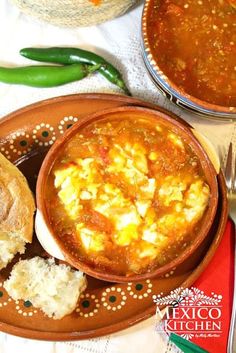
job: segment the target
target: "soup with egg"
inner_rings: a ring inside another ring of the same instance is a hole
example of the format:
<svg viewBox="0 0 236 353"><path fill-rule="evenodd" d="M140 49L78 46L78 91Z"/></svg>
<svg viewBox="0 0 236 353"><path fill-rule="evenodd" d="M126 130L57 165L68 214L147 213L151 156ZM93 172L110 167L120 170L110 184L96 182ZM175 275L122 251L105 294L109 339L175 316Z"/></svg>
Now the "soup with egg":
<svg viewBox="0 0 236 353"><path fill-rule="evenodd" d="M139 118L132 118L128 115L121 118L117 115L112 119L93 122L84 127L65 144L50 172L47 184L47 210L51 225L58 238L74 256L86 263L110 273L127 276L147 272L166 264L177 257L196 237L203 215L209 204L210 192L200 161L190 144L180 137L170 124Z"/></svg>

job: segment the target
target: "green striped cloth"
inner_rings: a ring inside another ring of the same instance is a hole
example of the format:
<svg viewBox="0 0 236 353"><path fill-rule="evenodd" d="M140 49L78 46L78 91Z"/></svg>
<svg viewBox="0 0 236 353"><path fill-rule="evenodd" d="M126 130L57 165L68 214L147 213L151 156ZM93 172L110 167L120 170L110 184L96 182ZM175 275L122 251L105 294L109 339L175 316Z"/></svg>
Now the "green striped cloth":
<svg viewBox="0 0 236 353"><path fill-rule="evenodd" d="M169 340L173 343L180 349L185 353L209 353L209 352L195 344L187 340L176 334L172 333L171 333L169 337Z"/></svg>

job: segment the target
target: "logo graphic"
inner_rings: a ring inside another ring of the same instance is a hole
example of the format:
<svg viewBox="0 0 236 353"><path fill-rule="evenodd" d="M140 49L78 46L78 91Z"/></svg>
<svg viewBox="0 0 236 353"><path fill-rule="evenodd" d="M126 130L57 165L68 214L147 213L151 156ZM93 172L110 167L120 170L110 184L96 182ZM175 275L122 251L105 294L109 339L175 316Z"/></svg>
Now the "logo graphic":
<svg viewBox="0 0 236 353"><path fill-rule="evenodd" d="M221 303L222 299L222 295L218 295L212 292L210 297L197 288L193 287L189 289L180 287L171 292L169 295L162 297L161 294L153 296L153 299L157 306L156 311L156 331L169 333L173 332L178 334L187 339L190 339L194 337L219 337L222 331L221 311L222 307Z"/></svg>

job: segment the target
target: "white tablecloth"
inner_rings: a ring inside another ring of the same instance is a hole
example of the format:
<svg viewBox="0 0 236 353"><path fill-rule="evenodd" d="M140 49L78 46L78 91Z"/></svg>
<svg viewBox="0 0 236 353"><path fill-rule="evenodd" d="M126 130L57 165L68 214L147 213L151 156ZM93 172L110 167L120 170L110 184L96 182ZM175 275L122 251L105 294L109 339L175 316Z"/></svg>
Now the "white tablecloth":
<svg viewBox="0 0 236 353"><path fill-rule="evenodd" d="M0 66L7 66L26 65L30 62L21 57L18 52L21 48L31 46L75 46L94 51L104 56L122 71L131 91L134 96L159 104L181 116L209 138L217 150L221 159L225 154L230 141L236 142L235 124L231 122L222 122L204 119L192 114L180 110L160 95L148 76L142 60L140 44L140 27L142 7L142 2L128 13L121 17L95 27L72 29L64 29L45 24L25 16L15 7L6 0L0 0ZM122 332L107 337L78 342L56 343L35 341L11 336L0 332L0 353L10 353L14 352L21 353L33 352L56 353L77 353L122 353L162 353L174 351L166 347L166 340L154 331L154 317L144 322ZM120 93L118 88L108 82L102 77L96 74L82 81L55 88L41 89L19 86L0 84L0 118L12 111L33 102L55 96L83 92L99 92Z"/></svg>

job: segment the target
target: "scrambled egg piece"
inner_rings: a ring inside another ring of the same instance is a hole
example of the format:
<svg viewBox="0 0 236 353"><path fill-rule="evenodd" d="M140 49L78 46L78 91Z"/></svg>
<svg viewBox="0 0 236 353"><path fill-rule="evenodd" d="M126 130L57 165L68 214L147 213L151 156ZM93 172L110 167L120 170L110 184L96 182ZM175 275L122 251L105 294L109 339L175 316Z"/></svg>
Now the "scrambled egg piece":
<svg viewBox="0 0 236 353"><path fill-rule="evenodd" d="M105 249L105 245L106 235L104 235L104 234L91 229L87 228L85 224L81 223L78 223L76 227L78 237L79 237L82 244L86 252L89 251L97 252L102 251Z"/></svg>
<svg viewBox="0 0 236 353"><path fill-rule="evenodd" d="M144 180L143 186L142 184L140 187L140 191L142 192L140 196L145 199L152 199L154 195L156 187L156 180L153 178L147 178L147 176Z"/></svg>
<svg viewBox="0 0 236 353"><path fill-rule="evenodd" d="M161 201L165 206L169 206L170 205L172 201L183 201L183 193L186 189L187 188L187 184L185 181L181 181L179 177L169 176L167 177L166 177L164 182L161 186L158 193Z"/></svg>
<svg viewBox="0 0 236 353"><path fill-rule="evenodd" d="M157 220L157 226L159 231L163 234L167 236L168 236L171 231L173 232L174 230L176 233L175 235L177 239L178 237L178 236L183 234L184 230L186 229L185 225L185 221L184 217L180 214L171 213L163 216Z"/></svg>
<svg viewBox="0 0 236 353"><path fill-rule="evenodd" d="M163 247L168 240L169 239L165 236L165 232L158 226L158 218L154 209L153 208L149 208L149 209L144 220L144 223L142 229L142 239L143 241L142 246L142 250L143 250L139 255L140 257L144 257L148 255L143 256L146 252L145 251L145 243L146 245L149 253L150 251L150 246L148 245L152 244L156 246ZM155 248L156 253L157 253L157 249Z"/></svg>
<svg viewBox="0 0 236 353"><path fill-rule="evenodd" d="M191 222L195 221L195 222L201 218L206 207L209 199L210 191L209 186L206 184L201 180L197 180L192 184L186 194L186 198L184 212L185 218L187 222Z"/></svg>
<svg viewBox="0 0 236 353"><path fill-rule="evenodd" d="M146 174L148 173L148 167L146 155L147 151L146 151L145 147L140 144L136 143L132 144L131 143L127 143L122 147L116 143L109 153L109 157L111 162L107 169L108 172L117 173L123 175L125 179L129 184L138 186L137 193L137 200L135 201L135 205L138 212L141 217L145 217L148 208L149 208L155 192L156 186L156 180L153 178L148 178Z"/></svg>
<svg viewBox="0 0 236 353"><path fill-rule="evenodd" d="M200 179L198 179L189 185L185 180L181 182L178 177L168 176L159 190L159 196L165 206L169 206L173 200L176 203L170 213L165 214L159 218L153 210L149 208L144 221L144 225L142 228L142 238L143 242L142 247L143 251L139 253L139 257L149 256L143 254L151 254L150 246L147 244L152 244L158 247L159 250L164 249L168 244L168 238L170 233L175 234L176 238L177 239L184 235L188 232L190 226L195 224L201 218L209 199L210 191L209 186ZM147 251L146 253L145 243L147 246ZM156 250L155 249L157 255L157 248Z"/></svg>
<svg viewBox="0 0 236 353"><path fill-rule="evenodd" d="M184 183L179 183L179 188L175 185L174 187L170 186L169 189L165 186L164 191L166 190L166 193L162 191L161 196L159 190L159 195L162 197L166 195L163 202L167 206L173 201L178 201L175 205L174 211L161 217L157 221L158 230L162 233L167 235L169 231L174 230L179 233L178 235L184 234L188 231L188 227L195 224L201 218L209 200L210 190L208 185L204 183L201 179L198 179L188 186Z"/></svg>
<svg viewBox="0 0 236 353"><path fill-rule="evenodd" d="M136 200L135 203L136 208L140 216L144 218L148 210L151 205L151 200Z"/></svg>
<svg viewBox="0 0 236 353"><path fill-rule="evenodd" d="M116 231L114 235L114 242L118 245L122 246L126 246L130 244L132 240L138 238L138 227L141 223L141 219L136 209L136 208L130 200L124 197L124 196L120 189L112 184L107 183L100 189L99 193L99 197L93 201L93 206L96 211L102 214L112 221L115 226Z"/></svg>
<svg viewBox="0 0 236 353"><path fill-rule="evenodd" d="M172 140L170 141L174 143L173 144L182 149L184 149L184 145L182 139L172 132L167 135L167 136L169 140Z"/></svg>
<svg viewBox="0 0 236 353"><path fill-rule="evenodd" d="M72 219L76 218L82 207L80 203L80 199L85 200L95 199L97 195L98 187L101 185L96 183L97 173L97 167L95 162L93 158L86 158L84 159L77 159L75 163L71 163L67 165L62 169L57 170L53 173L55 174L54 185L59 190L58 195L60 199L64 205L66 210L68 214Z"/></svg>
<svg viewBox="0 0 236 353"><path fill-rule="evenodd" d="M155 259L157 255L157 248L150 243L144 242L142 243L141 243L139 248L138 255L140 259L148 258L149 261ZM139 264L139 268L141 265L142 264ZM137 263L136 267L138 265Z"/></svg>
<svg viewBox="0 0 236 353"><path fill-rule="evenodd" d="M107 169L108 172L115 173L119 173L123 174L126 180L131 184L135 183L139 184L141 182L145 181L146 176L144 175L148 173L148 167L145 148L141 144L135 143L132 146L130 143L126 143L124 147L119 146L121 145L115 144L114 146L109 152L109 157L111 161L110 165Z"/></svg>
<svg viewBox="0 0 236 353"><path fill-rule="evenodd" d="M151 243L155 245L157 245L163 241L166 241L166 237L162 234L160 232L156 223L154 223L149 226L145 225L143 228L142 239L149 243Z"/></svg>

